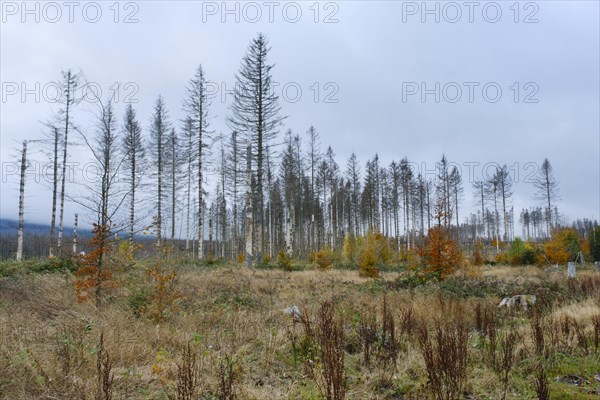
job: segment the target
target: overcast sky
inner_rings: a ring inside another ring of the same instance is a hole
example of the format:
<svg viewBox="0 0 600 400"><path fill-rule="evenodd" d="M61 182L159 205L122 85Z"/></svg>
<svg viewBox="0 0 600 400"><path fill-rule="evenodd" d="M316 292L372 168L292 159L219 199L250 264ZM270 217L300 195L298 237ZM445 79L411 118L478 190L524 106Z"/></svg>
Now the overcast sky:
<svg viewBox="0 0 600 400"><path fill-rule="evenodd" d="M2 2L1 59L2 102L0 123L2 171L0 217L17 218L18 180L14 159L22 139L38 139L55 109L52 83L60 79L61 70L82 71L106 96L118 87L117 112L120 120L127 100L133 100L144 128L148 128L153 102L162 93L173 121L181 120L185 86L200 63L217 91L210 110L212 130L228 134L225 120L233 97L225 92L234 87L234 76L251 39L260 31L268 36L272 49L270 56L284 115L288 116L284 126L301 135L313 124L320 133L323 146L331 145L342 167L351 153L356 152L362 165L377 152L384 164L406 157L428 175L443 154L461 167L465 184L464 204L469 209L474 203L470 181L506 162L516 182L513 201L516 210L535 204L533 185L527 181L547 156L561 185L559 208L568 219L600 217L599 1L552 1L520 2L516 8L513 2L426 2L420 2L382 1L293 2L228 2L224 2L170 1L107 2L43 3ZM33 165L27 187L27 221L49 223L51 207L49 184L40 182ZM91 130L95 104L86 100L77 107L73 121L84 129ZM71 161L85 164L90 158L83 147L73 148ZM45 161L39 144L31 143L33 159ZM69 206L65 222L70 225L76 206Z"/></svg>

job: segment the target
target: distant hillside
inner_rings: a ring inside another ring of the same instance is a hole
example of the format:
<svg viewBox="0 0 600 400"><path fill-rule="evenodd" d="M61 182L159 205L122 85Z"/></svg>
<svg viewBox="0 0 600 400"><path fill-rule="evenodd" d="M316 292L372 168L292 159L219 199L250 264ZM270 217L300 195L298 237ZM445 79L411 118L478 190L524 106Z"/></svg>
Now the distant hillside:
<svg viewBox="0 0 600 400"><path fill-rule="evenodd" d="M27 235L44 236L49 234L50 230L49 224L45 224L31 223L25 222L25 226L24 229ZM9 219L0 219L0 236L9 236L17 234L18 226L18 221ZM83 229L79 228L78 234L82 236L91 236L91 230L87 229ZM66 236L70 236L72 234L73 228L71 227L64 227L64 232Z"/></svg>

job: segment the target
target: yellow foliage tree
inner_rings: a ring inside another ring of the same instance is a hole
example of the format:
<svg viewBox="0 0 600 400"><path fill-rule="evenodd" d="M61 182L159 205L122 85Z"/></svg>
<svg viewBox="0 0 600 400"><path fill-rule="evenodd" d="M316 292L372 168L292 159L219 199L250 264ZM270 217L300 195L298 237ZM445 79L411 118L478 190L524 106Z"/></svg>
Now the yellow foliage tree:
<svg viewBox="0 0 600 400"><path fill-rule="evenodd" d="M349 233L345 235L342 253L343 258L346 263L351 264L356 261L357 240L353 235Z"/></svg>
<svg viewBox="0 0 600 400"><path fill-rule="evenodd" d="M577 257L578 253L582 248L582 241L575 230L570 228L565 228L554 231L552 236L552 240L544 244L544 251L548 261L554 264L563 264L569 261L574 261Z"/></svg>
<svg viewBox="0 0 600 400"><path fill-rule="evenodd" d="M358 255L358 259L359 275L366 277L379 277L379 267L390 263L393 256L386 238L380 233L376 233L368 231L360 247Z"/></svg>
<svg viewBox="0 0 600 400"><path fill-rule="evenodd" d="M156 241L154 245L156 255L146 272L148 278L147 282L151 290L149 301L144 308L144 312L148 317L156 322L163 321L176 311L177 307L177 303L181 296L179 292L176 288L177 280L177 274L172 265L176 263L173 256L174 250L173 245L163 242ZM158 229L155 224L149 228L154 230Z"/></svg>

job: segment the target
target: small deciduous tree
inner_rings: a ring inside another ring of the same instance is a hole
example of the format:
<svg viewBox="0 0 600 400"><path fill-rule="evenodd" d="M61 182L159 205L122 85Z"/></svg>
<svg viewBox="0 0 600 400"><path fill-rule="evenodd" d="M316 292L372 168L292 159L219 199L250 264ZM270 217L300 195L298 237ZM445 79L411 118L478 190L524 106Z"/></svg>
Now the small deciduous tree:
<svg viewBox="0 0 600 400"><path fill-rule="evenodd" d="M544 244L544 249L547 259L552 263L559 264L563 264L569 261L575 261L582 246L582 242L574 229L568 228L558 230L554 231L551 241Z"/></svg>
<svg viewBox="0 0 600 400"><path fill-rule="evenodd" d="M157 255L153 262L146 271L148 278L147 282L150 288L150 294L149 301L146 305L143 310L147 317L156 322L165 321L177 308L177 302L180 298L180 294L176 287L177 279L177 274L172 266L174 262L173 257L174 248L172 244L157 240L154 244L155 251ZM150 228L151 231L158 229L156 217L153 224Z"/></svg>
<svg viewBox="0 0 600 400"><path fill-rule="evenodd" d="M462 256L459 246L452 238L448 230L442 226L437 226L430 229L423 245L419 250L419 254L421 258L422 263L428 272L433 274L440 278L443 278L453 273L459 266Z"/></svg>
<svg viewBox="0 0 600 400"><path fill-rule="evenodd" d="M113 220L124 201L126 195L119 188L117 181L118 173L124 159L117 159L117 150L118 136L113 108L112 101L104 103L98 98L99 112L97 123L97 132L92 142L85 133L78 129L77 131L85 142L92 154L99 168L99 181L94 184L83 184L88 192L87 196L77 201L96 215L96 230L92 247L93 256L85 258L84 264L89 268L93 268L92 262L95 262L96 273L93 269L87 270L92 277L95 273L96 277L95 291L96 302L99 303L101 289L105 286L101 283L104 279L105 270L109 265L109 260L107 256L110 236L110 229L113 224ZM85 274L85 267L80 273Z"/></svg>
<svg viewBox="0 0 600 400"><path fill-rule="evenodd" d="M106 263L102 264L102 260L106 255L110 248L108 237L110 237L110 228L106 225L94 224L92 232L93 236L90 241L89 245L90 249L87 253L79 256L79 268L75 273L76 278L74 285L78 302L83 302L94 299L99 303L99 296L102 289L115 287L117 283L112 280L112 272ZM102 265L101 269L98 265Z"/></svg>
<svg viewBox="0 0 600 400"><path fill-rule="evenodd" d="M379 277L379 267L389 263L391 260L391 253L386 238L380 233L376 233L369 231L362 241L358 255L358 259L359 275L365 277L370 277L374 278Z"/></svg>
<svg viewBox="0 0 600 400"><path fill-rule="evenodd" d="M331 258L332 258L331 250L326 246L316 252L315 257L315 262L317 265L318 269L323 270L331 269L333 265Z"/></svg>

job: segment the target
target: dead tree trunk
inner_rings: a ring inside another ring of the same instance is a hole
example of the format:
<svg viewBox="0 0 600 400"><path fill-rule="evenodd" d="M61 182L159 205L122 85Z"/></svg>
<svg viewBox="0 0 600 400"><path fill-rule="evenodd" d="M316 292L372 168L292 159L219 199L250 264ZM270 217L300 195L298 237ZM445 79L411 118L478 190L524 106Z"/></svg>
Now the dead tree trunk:
<svg viewBox="0 0 600 400"><path fill-rule="evenodd" d="M52 207L52 211L50 233L49 257L53 257L54 253L56 223L57 194L58 184L58 150L59 138L60 134L58 129L54 126L52 127L53 133L53 142L54 146L53 151L53 184Z"/></svg>
<svg viewBox="0 0 600 400"><path fill-rule="evenodd" d="M247 170L245 208L245 253L246 267L251 268L252 266L254 253L253 249L254 243L254 238L253 204L252 187L253 183L252 181L251 158L251 146L248 142L247 149Z"/></svg>
<svg viewBox="0 0 600 400"><path fill-rule="evenodd" d="M285 208L285 220L286 224L285 228L286 228L285 234L286 246L286 251L287 255L291 258L293 253L292 239L294 230L294 225L293 227L291 215L294 215L293 205Z"/></svg>
<svg viewBox="0 0 600 400"><path fill-rule="evenodd" d="M77 249L78 229L78 215L76 212L75 217L73 229L73 241L72 250L73 256L76 256L77 254Z"/></svg>
<svg viewBox="0 0 600 400"><path fill-rule="evenodd" d="M20 187L19 194L19 219L18 224L17 245L16 260L21 262L23 253L23 246L24 224L24 205L25 183L27 164L27 141L23 141L23 145L21 161Z"/></svg>
<svg viewBox="0 0 600 400"><path fill-rule="evenodd" d="M61 250L62 238L63 232L64 214L65 192L67 168L67 157L68 137L70 121L70 107L74 100L71 96L74 83L74 78L70 71L68 71L66 79L66 95L65 118L64 139L63 148L62 171L60 208L59 227L57 244L58 252L62 251Z"/></svg>

